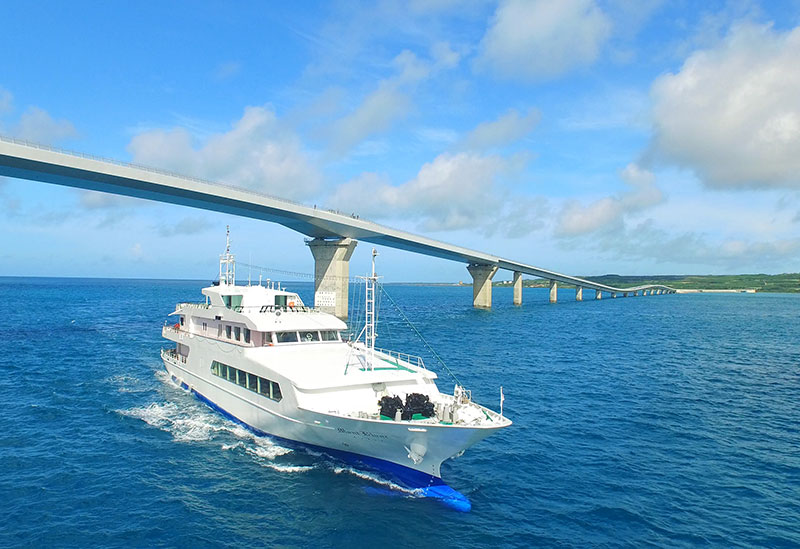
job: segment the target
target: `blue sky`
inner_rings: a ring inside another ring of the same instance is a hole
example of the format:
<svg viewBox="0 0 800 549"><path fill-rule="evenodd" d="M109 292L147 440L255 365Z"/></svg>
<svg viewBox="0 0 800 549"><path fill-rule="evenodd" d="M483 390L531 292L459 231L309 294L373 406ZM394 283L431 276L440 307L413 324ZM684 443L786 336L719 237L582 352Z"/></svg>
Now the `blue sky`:
<svg viewBox="0 0 800 549"><path fill-rule="evenodd" d="M252 2L51 2L5 3L0 9L5 31L0 36L0 133L88 153L165 168L304 202L351 212L380 223L570 274L798 272L800 263L800 2L676 2L612 0L388 1L371 2L270 3ZM208 278L214 275L228 223L239 260L280 270L310 273L314 265L301 235L279 226L186 208L10 179L0 179L0 275ZM469 278L463 265L387 249L382 251L381 268L388 281L449 281ZM362 243L356 250L352 272L366 271L371 246Z"/></svg>

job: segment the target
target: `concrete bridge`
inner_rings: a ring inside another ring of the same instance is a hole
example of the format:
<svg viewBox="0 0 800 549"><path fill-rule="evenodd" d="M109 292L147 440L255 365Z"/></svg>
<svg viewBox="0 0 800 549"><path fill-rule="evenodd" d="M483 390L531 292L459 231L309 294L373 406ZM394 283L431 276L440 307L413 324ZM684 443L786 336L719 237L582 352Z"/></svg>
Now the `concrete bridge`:
<svg viewBox="0 0 800 549"><path fill-rule="evenodd" d="M618 288L563 274L520 262L449 244L333 211L320 209L255 192L160 170L68 151L7 137L0 136L0 175L146 199L215 211L277 223L310 237L307 242L315 261L315 305L343 317L347 317L349 262L358 240L465 263L473 281L473 306L490 309L492 302L492 280L499 269L513 272L513 300L516 305L522 305L522 274L550 280L550 302L556 302L558 284L575 285L577 301L583 300L583 290L594 290L594 299L601 299L604 293L614 298L642 295L657 295L676 292L672 288L660 285L648 285L626 288Z"/></svg>

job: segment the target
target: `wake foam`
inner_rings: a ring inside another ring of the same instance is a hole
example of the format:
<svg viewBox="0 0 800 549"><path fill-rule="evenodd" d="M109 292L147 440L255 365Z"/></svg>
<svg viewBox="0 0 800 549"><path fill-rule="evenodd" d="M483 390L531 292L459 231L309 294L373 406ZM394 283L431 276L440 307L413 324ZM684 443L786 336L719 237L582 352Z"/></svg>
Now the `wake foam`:
<svg viewBox="0 0 800 549"><path fill-rule="evenodd" d="M332 466L334 474L349 474L362 479L385 487L391 490L405 494L409 497L424 497L424 493L423 489L409 489L387 480L377 475L363 471L347 466Z"/></svg>

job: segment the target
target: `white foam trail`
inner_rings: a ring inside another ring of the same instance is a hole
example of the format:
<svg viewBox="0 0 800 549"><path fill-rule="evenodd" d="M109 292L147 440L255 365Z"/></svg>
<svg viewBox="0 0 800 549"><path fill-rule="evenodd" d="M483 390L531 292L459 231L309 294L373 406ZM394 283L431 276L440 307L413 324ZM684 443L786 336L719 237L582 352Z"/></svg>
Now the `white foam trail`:
<svg viewBox="0 0 800 549"><path fill-rule="evenodd" d="M285 465L270 463L263 463L264 466L272 469L279 472L286 473L297 473L306 472L311 470L315 468L314 466L299 466Z"/></svg>
<svg viewBox="0 0 800 549"><path fill-rule="evenodd" d="M154 427L170 433L176 441L195 441L210 440L215 432L227 430L223 427L209 421L210 417L201 413L197 410L182 408L171 402L164 403L152 403L143 407L137 407L126 410L118 410L117 412L123 415L139 419Z"/></svg>
<svg viewBox="0 0 800 549"><path fill-rule="evenodd" d="M332 471L336 474L346 473L357 477L389 488L396 491L404 493L412 497L423 497L423 493L422 489L409 489L387 480L366 472L355 469L351 467L345 467L335 466Z"/></svg>
<svg viewBox="0 0 800 549"><path fill-rule="evenodd" d="M287 454L291 452L291 450L274 444L268 446L264 445L258 445L255 447L245 447L245 451L251 454L264 459L273 460L278 457Z"/></svg>

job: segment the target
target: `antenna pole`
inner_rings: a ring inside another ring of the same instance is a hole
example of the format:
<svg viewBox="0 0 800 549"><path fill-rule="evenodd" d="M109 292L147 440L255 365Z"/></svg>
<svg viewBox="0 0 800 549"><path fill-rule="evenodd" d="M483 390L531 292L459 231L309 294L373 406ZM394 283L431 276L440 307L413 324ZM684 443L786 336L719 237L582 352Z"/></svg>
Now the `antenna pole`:
<svg viewBox="0 0 800 549"><path fill-rule="evenodd" d="M365 342L367 350L369 369L373 368L376 333L376 313L375 292L377 283L377 279L375 265L375 259L378 254L374 247L372 253L372 276L366 277L365 304Z"/></svg>

